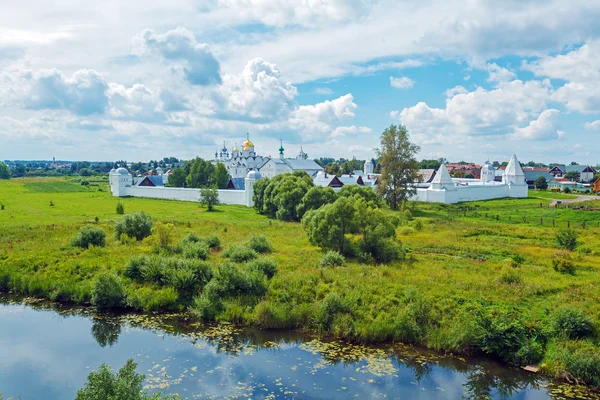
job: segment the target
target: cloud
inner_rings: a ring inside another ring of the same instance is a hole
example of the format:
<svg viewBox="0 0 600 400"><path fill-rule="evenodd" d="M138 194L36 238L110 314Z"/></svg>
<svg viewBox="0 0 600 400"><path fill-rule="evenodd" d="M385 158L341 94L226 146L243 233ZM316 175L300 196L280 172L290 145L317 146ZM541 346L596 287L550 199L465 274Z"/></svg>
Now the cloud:
<svg viewBox="0 0 600 400"><path fill-rule="evenodd" d="M103 113L108 105L108 98L106 94L108 83L98 72L88 69L82 69L75 72L70 78L55 69L35 71L24 70L15 75L4 74L3 80L6 85L4 89L7 93L1 93L7 103L19 104L24 108L34 110L52 109L51 110L65 109L70 111L74 114L83 116L98 113Z"/></svg>
<svg viewBox="0 0 600 400"><path fill-rule="evenodd" d="M174 64L170 67L175 71L182 71L185 79L190 83L194 85L208 85L221 83L220 64L212 54L208 45L203 43L198 43L193 33L183 27L179 27L162 34L156 34L153 30L147 29L135 36L132 40L132 50L135 55L140 56L146 56L154 54L158 54L167 61L172 62L182 62L183 65Z"/></svg>
<svg viewBox="0 0 600 400"><path fill-rule="evenodd" d="M559 110L553 109L543 110L536 120L532 120L527 127L517 129L515 133L515 137L532 140L556 139L560 136L562 136L559 132L558 125L558 118L560 114Z"/></svg>
<svg viewBox="0 0 600 400"><path fill-rule="evenodd" d="M600 120L596 120L592 122L587 122L584 124L584 128L587 130L596 131L600 131Z"/></svg>
<svg viewBox="0 0 600 400"><path fill-rule="evenodd" d="M217 115L225 118L262 121L286 118L296 109L297 105L295 98L297 94L297 88L290 83L281 80L281 72L278 67L259 58L255 58L247 63L241 74L229 74L224 76L222 85L216 89L213 98L217 106Z"/></svg>
<svg viewBox="0 0 600 400"><path fill-rule="evenodd" d="M598 112L600 108L600 40L590 40L579 48L563 55L551 56L545 56L531 63L523 62L523 68L531 71L537 76L542 76L567 81L564 85L558 88L553 95L553 100L563 103L568 109L586 114Z"/></svg>
<svg viewBox="0 0 600 400"><path fill-rule="evenodd" d="M447 92L445 108L434 108L422 101L411 107L405 108L401 111L393 111L389 116L399 119L412 133L430 135L440 134L449 135L505 135L512 132L546 107L546 103L550 96L550 90L546 83L538 81L527 81L516 80L509 82L501 82L493 89L489 90L479 87L470 92L460 86Z"/></svg>
<svg viewBox="0 0 600 400"><path fill-rule="evenodd" d="M414 85L414 81L411 79L407 77L396 77L390 76L390 82L391 86L395 88L402 89L412 88Z"/></svg>
<svg viewBox="0 0 600 400"><path fill-rule="evenodd" d="M487 68L489 73L488 82L498 82L511 81L515 79L517 75L505 68L501 67L494 63L491 64L488 64Z"/></svg>
<svg viewBox="0 0 600 400"><path fill-rule="evenodd" d="M315 89L315 93L317 94L324 95L331 95L333 92L330 88L324 87L323 88L319 88Z"/></svg>
<svg viewBox="0 0 600 400"><path fill-rule="evenodd" d="M351 136L355 136L361 133L371 133L373 130L368 127L351 125L353 126L339 126L334 129L330 136L333 137Z"/></svg>

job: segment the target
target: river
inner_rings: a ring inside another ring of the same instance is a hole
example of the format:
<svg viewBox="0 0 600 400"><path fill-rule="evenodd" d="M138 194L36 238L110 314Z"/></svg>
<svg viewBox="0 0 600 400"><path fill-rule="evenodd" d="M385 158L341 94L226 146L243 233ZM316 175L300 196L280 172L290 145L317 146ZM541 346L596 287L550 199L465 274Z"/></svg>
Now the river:
<svg viewBox="0 0 600 400"><path fill-rule="evenodd" d="M131 357L138 363L138 372L146 374L145 389L179 394L185 398L232 398L359 399L382 398L415 399L505 398L534 400L551 398L555 395L564 398L586 398L585 392L570 386L554 386L541 377L482 359L464 359L399 345L367 347L291 333L240 329L232 325L203 325L179 316L149 316L134 314L100 316L85 308L72 308L31 300L17 300L0 297L0 394L25 400L53 400L74 399L78 389L84 385L89 372L105 362L117 370Z"/></svg>

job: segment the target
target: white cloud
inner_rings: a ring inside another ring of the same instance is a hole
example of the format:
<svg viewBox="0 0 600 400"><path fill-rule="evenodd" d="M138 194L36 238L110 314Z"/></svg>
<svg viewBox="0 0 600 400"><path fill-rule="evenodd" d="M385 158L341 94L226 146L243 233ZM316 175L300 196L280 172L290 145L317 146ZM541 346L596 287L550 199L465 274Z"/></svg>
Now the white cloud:
<svg viewBox="0 0 600 400"><path fill-rule="evenodd" d="M587 130L596 131L600 131L600 120L596 120L592 122L587 122L584 124L584 128Z"/></svg>
<svg viewBox="0 0 600 400"><path fill-rule="evenodd" d="M407 77L396 77L390 76L390 82L391 86L395 88L402 89L412 88L414 85L414 81L411 79Z"/></svg>
<svg viewBox="0 0 600 400"><path fill-rule="evenodd" d="M218 106L217 114L229 118L247 119L260 121L269 119L275 120L287 117L297 106L295 99L298 90L291 83L280 80L281 73L278 67L261 59L257 58L247 63L241 74L229 74L224 76L223 83L215 92L214 99Z"/></svg>
<svg viewBox="0 0 600 400"><path fill-rule="evenodd" d="M315 93L317 94L324 95L331 95L333 92L330 88L324 87L323 88L319 88L315 89Z"/></svg>
<svg viewBox="0 0 600 400"><path fill-rule="evenodd" d="M488 82L500 82L511 81L515 79L516 75L512 72L505 68L501 67L494 63L488 64L487 68L489 73Z"/></svg>
<svg viewBox="0 0 600 400"><path fill-rule="evenodd" d="M207 85L221 82L220 69L220 65L211 52L207 44L197 42L195 35L185 28L179 27L162 34L157 34L148 28L134 37L132 41L132 50L135 55L142 56L150 55L157 53L169 62L184 62L184 66L174 65L171 67L176 71L181 69L186 80L194 85Z"/></svg>
<svg viewBox="0 0 600 400"><path fill-rule="evenodd" d="M108 85L104 77L94 70L84 69L78 70L70 78L55 69L37 71L23 70L16 74L10 74L6 73L1 76L3 88L0 88L1 101L7 104L17 104L27 109L37 110L52 109L66 109L77 115L88 115L96 113L103 113L108 105L108 99L106 92Z"/></svg>
<svg viewBox="0 0 600 400"><path fill-rule="evenodd" d="M453 135L503 135L508 134L529 121L532 116L537 114L544 109L550 96L550 89L545 83L537 81L522 82L518 79L511 82L501 82L493 89L489 90L479 87L473 91L469 92L459 87L447 92L448 97L444 108L433 108L424 102L419 102L414 107L405 108L400 112L393 112L390 116L399 118L412 133L432 135L438 134Z"/></svg>
<svg viewBox="0 0 600 400"><path fill-rule="evenodd" d="M558 88L553 95L553 99L565 104L568 109L584 113L596 113L600 108L600 40L591 40L579 48L563 55L547 56L533 62L523 64L524 69L531 70L534 74L567 81L564 85Z"/></svg>
<svg viewBox="0 0 600 400"><path fill-rule="evenodd" d="M558 126L557 126L560 113L557 109L549 109L543 111L536 120L532 120L529 125L523 128L518 128L515 133L516 137L533 140L548 139L556 139L560 136Z"/></svg>
<svg viewBox="0 0 600 400"><path fill-rule="evenodd" d="M360 133L370 133L373 131L369 127L352 125L352 126L337 126L331 134L331 137L352 136L356 136Z"/></svg>

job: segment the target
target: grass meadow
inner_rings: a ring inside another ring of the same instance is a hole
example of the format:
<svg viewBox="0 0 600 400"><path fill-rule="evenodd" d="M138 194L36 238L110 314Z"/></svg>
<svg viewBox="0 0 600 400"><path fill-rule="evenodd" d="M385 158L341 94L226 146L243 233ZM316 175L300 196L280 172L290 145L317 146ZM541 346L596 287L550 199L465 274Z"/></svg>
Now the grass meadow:
<svg viewBox="0 0 600 400"><path fill-rule="evenodd" d="M76 303L88 303L93 283L100 272L113 271L122 276L125 265L132 256L153 253L156 243L155 234L139 242L121 244L113 235L115 223L124 217L115 211L118 200L124 205L126 214L143 210L157 223L166 223L175 243L191 232L204 236L214 234L220 238L222 249L246 241L253 232L268 236L274 251L268 255L278 263L278 272L270 282L266 295L254 303L234 298L228 300L216 319L263 327L317 331L361 342L394 341L410 342L440 350L461 353L485 353L515 364L538 363L547 374L600 386L600 350L597 331L600 320L600 211L547 208L551 197L546 193L535 198L485 201L458 205L409 204L410 212L400 211L403 221L397 230L398 237L408 250L406 259L389 265L365 265L349 259L343 267L320 267L321 250L309 244L301 224L271 220L244 206L218 206L216 212L208 212L195 203L135 198L116 199L111 196L105 181L82 186L76 181L52 179L14 179L0 182L0 202L5 206L0 212L0 290ZM129 296L138 296L139 308L147 311L186 310L189 304L161 299L174 297L168 288L132 282L124 278ZM583 312L593 325L591 334L577 336L559 332L554 321L556 312L565 307ZM70 238L82 227L89 224L97 225L107 232L107 245L85 250L69 246ZM569 224L577 231L579 244L574 251L559 249L555 242L556 232ZM552 260L558 256L568 256L576 269L574 275L554 271ZM212 250L209 260L213 267L224 261L222 251Z"/></svg>

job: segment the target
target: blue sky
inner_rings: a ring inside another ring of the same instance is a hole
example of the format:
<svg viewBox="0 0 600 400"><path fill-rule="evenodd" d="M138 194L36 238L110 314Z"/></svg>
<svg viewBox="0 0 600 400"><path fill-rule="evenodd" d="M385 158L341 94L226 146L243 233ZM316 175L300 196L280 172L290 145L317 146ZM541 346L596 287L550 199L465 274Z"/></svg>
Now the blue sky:
<svg viewBox="0 0 600 400"><path fill-rule="evenodd" d="M249 132L259 154L276 154L280 137L290 157L298 153L301 144L310 157L373 157L381 131L391 124L406 124L413 141L421 146L419 157L475 161L506 160L515 152L521 161L599 163L595 150L600 143L600 3L586 1L448 0L407 1L365 0L150 0L123 4L112 0L83 6L74 0L62 0L52 3L35 0L4 7L0 20L0 159L31 159L148 160L166 156L210 158L225 140L230 148Z"/></svg>

